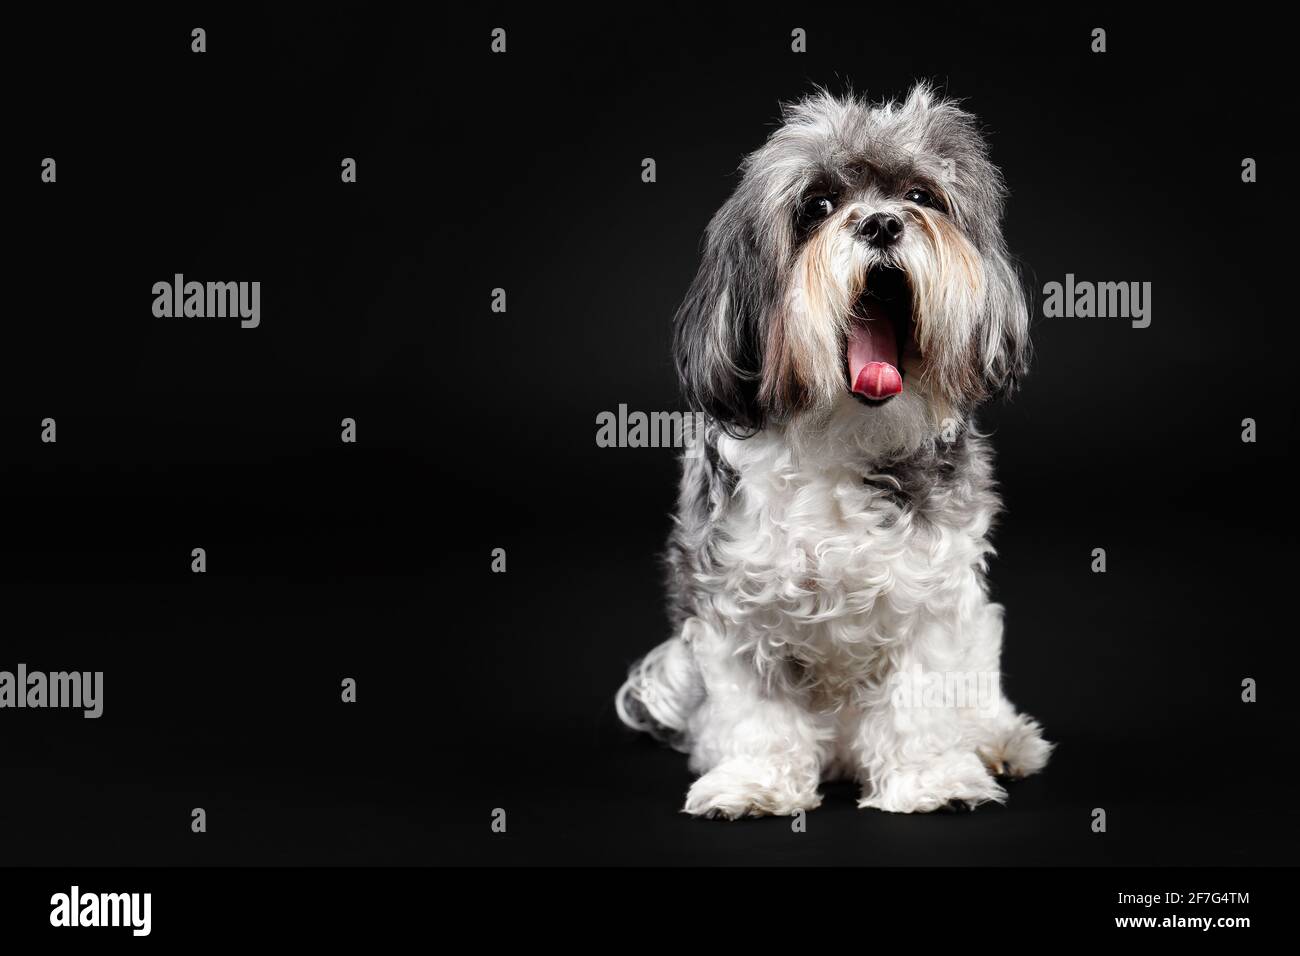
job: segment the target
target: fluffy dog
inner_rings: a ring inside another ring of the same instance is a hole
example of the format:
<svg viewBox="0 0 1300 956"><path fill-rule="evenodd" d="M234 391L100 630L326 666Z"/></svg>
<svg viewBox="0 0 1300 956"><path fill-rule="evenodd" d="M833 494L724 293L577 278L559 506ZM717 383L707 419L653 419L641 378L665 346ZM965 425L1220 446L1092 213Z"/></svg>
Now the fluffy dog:
<svg viewBox="0 0 1300 956"><path fill-rule="evenodd" d="M1043 769L1051 749L1037 724L1006 701L998 681L1003 608L989 600L985 577L991 525L999 509L988 445L971 418L979 403L1011 389L1028 362L1028 314L1020 280L1005 247L1000 224L1005 188L973 116L920 85L902 102L877 103L820 92L783 110L783 124L742 165L742 181L708 225L702 265L675 319L675 360L686 398L710 423L684 462L679 502L667 555L673 636L635 665L616 698L620 718L688 753L695 773L683 811L702 816L786 815L820 805L819 781L847 777L861 783L860 806L896 812L924 812L1006 799L996 776L1019 777Z"/></svg>

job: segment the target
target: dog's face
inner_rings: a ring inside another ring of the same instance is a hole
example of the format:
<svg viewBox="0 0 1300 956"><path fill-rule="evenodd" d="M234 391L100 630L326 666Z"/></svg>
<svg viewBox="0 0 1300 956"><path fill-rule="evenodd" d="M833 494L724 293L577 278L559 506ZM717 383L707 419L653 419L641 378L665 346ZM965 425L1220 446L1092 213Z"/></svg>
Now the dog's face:
<svg viewBox="0 0 1300 956"><path fill-rule="evenodd" d="M743 180L708 226L703 264L676 318L675 357L689 401L733 429L752 430L772 421L858 402L863 416L885 424L898 415L938 430L947 419L961 420L981 399L1010 386L1026 361L1028 316L1022 290L1005 250L1000 227L1004 187L972 116L920 86L903 103L871 104L821 93L785 110L783 125L743 163Z"/></svg>

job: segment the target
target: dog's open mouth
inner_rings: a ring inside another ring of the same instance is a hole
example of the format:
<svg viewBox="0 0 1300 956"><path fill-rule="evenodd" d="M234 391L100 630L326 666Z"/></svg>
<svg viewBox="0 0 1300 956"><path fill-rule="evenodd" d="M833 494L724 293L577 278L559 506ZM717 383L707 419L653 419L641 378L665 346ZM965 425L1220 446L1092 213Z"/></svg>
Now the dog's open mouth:
<svg viewBox="0 0 1300 956"><path fill-rule="evenodd" d="M872 402L881 402L903 392L903 354L912 336L912 295L906 276L900 269L874 268L868 274L864 290L855 303L851 316L846 348L849 388L854 395Z"/></svg>

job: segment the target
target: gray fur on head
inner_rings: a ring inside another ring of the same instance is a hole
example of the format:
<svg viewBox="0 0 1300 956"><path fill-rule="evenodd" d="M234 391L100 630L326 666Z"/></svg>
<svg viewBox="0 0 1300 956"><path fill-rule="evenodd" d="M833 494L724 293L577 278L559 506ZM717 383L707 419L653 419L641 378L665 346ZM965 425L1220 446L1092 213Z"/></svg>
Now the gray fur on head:
<svg viewBox="0 0 1300 956"><path fill-rule="evenodd" d="M1004 246L1001 224L1005 187L973 116L921 84L903 100L871 103L852 95L837 97L822 90L783 109L781 126L741 164L742 180L708 225L700 268L675 319L675 358L689 405L707 412L731 432L750 432L809 410L828 410L850 391L844 360L845 334L856 304L882 269L902 270L909 286L917 352L907 369L911 403L924 402L923 418L935 425L948 416L964 420L977 403L1011 386L1027 366L1028 314L1020 280ZM887 251L870 247L858 236L865 219L876 214L896 216L906 224L903 238ZM801 210L820 192L834 194L833 211L811 229L801 226ZM918 186L937 200L925 209L905 199Z"/></svg>

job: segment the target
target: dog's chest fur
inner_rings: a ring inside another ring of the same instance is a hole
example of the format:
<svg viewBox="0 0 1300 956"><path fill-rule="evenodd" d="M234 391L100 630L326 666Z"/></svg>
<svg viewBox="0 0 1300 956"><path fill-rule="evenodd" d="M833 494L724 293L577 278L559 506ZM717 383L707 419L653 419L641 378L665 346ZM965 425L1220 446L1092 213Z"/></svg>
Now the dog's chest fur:
<svg viewBox="0 0 1300 956"><path fill-rule="evenodd" d="M715 608L735 627L742 646L771 680L803 689L817 707L831 709L887 678L893 649L905 644L939 619L962 613L961 603L983 595L982 572L989 546L985 535L997 507L981 446L968 441L886 466L873 463L855 446L806 448L773 430L742 441L722 440L718 452L735 474L735 487L711 537L716 579L708 589Z"/></svg>

